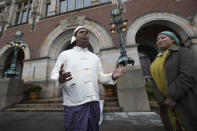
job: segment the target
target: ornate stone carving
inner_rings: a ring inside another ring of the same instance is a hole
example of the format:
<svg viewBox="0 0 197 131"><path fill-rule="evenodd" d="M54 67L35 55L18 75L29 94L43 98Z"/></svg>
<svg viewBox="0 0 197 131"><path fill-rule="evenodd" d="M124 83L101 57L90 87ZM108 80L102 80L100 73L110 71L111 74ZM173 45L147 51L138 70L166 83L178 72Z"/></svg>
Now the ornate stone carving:
<svg viewBox="0 0 197 131"><path fill-rule="evenodd" d="M38 0L34 0L32 4L32 18L30 19L32 19L30 23L31 25L31 30L34 30L35 29L36 19L39 14L39 1Z"/></svg>
<svg viewBox="0 0 197 131"><path fill-rule="evenodd" d="M9 7L6 7L6 9L4 11L0 16L0 25L4 25L8 23L7 21L8 19L9 13L7 8Z"/></svg>
<svg viewBox="0 0 197 131"><path fill-rule="evenodd" d="M33 12L37 13L39 8L39 1L38 0L34 0L32 6L32 14Z"/></svg>
<svg viewBox="0 0 197 131"><path fill-rule="evenodd" d="M0 22L1 20L0 24L5 23L7 22L8 14L9 13L5 12L1 15L0 16Z"/></svg>
<svg viewBox="0 0 197 131"><path fill-rule="evenodd" d="M71 17L70 17L64 20L60 21L60 24L62 28L64 31L70 29L74 28L79 25L83 25L85 18L85 16L73 16Z"/></svg>
<svg viewBox="0 0 197 131"><path fill-rule="evenodd" d="M28 0L16 0L16 3L27 1Z"/></svg>
<svg viewBox="0 0 197 131"><path fill-rule="evenodd" d="M95 5L99 4L99 0L91 0L91 5Z"/></svg>
<svg viewBox="0 0 197 131"><path fill-rule="evenodd" d="M11 4L11 0L6 0L6 5L10 5Z"/></svg>

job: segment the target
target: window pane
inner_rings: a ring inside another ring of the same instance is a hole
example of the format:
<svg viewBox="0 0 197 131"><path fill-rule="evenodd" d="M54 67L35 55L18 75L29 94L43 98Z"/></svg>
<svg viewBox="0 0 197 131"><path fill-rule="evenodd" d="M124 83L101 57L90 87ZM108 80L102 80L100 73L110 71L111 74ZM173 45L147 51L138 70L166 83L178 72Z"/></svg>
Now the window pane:
<svg viewBox="0 0 197 131"><path fill-rule="evenodd" d="M68 0L68 11L74 10L73 9L74 1L72 0Z"/></svg>
<svg viewBox="0 0 197 131"><path fill-rule="evenodd" d="M30 7L32 5L32 1L30 1Z"/></svg>
<svg viewBox="0 0 197 131"><path fill-rule="evenodd" d="M23 10L22 19L21 23L23 23L27 22L27 10L25 10L24 12Z"/></svg>
<svg viewBox="0 0 197 131"><path fill-rule="evenodd" d="M87 7L91 5L91 1L89 0L84 0L84 7Z"/></svg>
<svg viewBox="0 0 197 131"><path fill-rule="evenodd" d="M82 0L76 0L76 9L82 8Z"/></svg>
<svg viewBox="0 0 197 131"><path fill-rule="evenodd" d="M3 13L3 9L0 9L0 15L1 17Z"/></svg>
<svg viewBox="0 0 197 131"><path fill-rule="evenodd" d="M18 7L18 9L21 9L22 8L22 4L19 4Z"/></svg>
<svg viewBox="0 0 197 131"><path fill-rule="evenodd" d="M27 8L28 7L28 3L27 1L24 5L24 8Z"/></svg>
<svg viewBox="0 0 197 131"><path fill-rule="evenodd" d="M1 8L0 11L1 15L4 11L4 8Z"/></svg>
<svg viewBox="0 0 197 131"><path fill-rule="evenodd" d="M50 12L51 8L50 10L51 6L50 4L47 4L46 15L47 16L49 16Z"/></svg>
<svg viewBox="0 0 197 131"><path fill-rule="evenodd" d="M101 0L101 3L109 2L109 0Z"/></svg>
<svg viewBox="0 0 197 131"><path fill-rule="evenodd" d="M29 9L28 14L29 19L31 16L31 12L32 14L31 9Z"/></svg>
<svg viewBox="0 0 197 131"><path fill-rule="evenodd" d="M66 0L61 0L60 3L60 13L66 12Z"/></svg>
<svg viewBox="0 0 197 131"><path fill-rule="evenodd" d="M16 17L15 23L16 25L21 23L19 21L20 13L20 12L17 12Z"/></svg>

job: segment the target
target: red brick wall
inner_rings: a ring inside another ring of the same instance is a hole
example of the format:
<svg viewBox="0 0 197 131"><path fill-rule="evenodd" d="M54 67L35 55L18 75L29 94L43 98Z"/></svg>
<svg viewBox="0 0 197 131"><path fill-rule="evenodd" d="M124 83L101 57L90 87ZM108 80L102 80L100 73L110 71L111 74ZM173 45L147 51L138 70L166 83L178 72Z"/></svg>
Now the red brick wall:
<svg viewBox="0 0 197 131"><path fill-rule="evenodd" d="M6 1L4 0L0 0L0 3Z"/></svg>
<svg viewBox="0 0 197 131"><path fill-rule="evenodd" d="M103 26L109 31L110 15L111 10L116 7L116 5L108 4L106 5L100 6L93 8L86 9L69 13L55 17L50 18L48 19L44 19L37 23L36 24L36 31L30 32L30 25L27 24L11 28L8 28L8 30L4 32L2 39L0 39L0 45L3 45L8 41L14 38L13 34L18 30L23 30L25 34L23 38L29 44L31 52L31 58L37 58L39 54L39 50L43 42L48 34L55 28L59 25L59 21L65 19L70 16L75 15L79 16L84 15L88 18L93 20ZM133 0L126 3L125 4L126 12L124 13L125 17L129 20L129 24L130 24L136 19L143 15L153 12L167 12L174 13L180 16L185 17L190 17L194 15L197 11L197 0L185 0L181 2L176 2L176 0ZM118 39L117 35L113 35L112 37L114 41L116 47L118 47Z"/></svg>
<svg viewBox="0 0 197 131"><path fill-rule="evenodd" d="M185 17L189 17L193 15L194 15L195 12L197 12L197 1L195 0L182 0L182 2L176 2L176 0L134 0L127 3L126 5L126 9L127 13L126 12L125 16L133 20L134 19L138 17L140 15L146 14L150 12L168 12L177 14Z"/></svg>

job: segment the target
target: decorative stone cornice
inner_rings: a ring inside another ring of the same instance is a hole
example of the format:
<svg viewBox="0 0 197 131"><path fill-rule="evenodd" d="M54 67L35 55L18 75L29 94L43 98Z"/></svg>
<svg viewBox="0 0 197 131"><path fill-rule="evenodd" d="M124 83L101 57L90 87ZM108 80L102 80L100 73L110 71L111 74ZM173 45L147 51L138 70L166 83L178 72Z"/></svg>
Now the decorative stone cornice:
<svg viewBox="0 0 197 131"><path fill-rule="evenodd" d="M79 25L83 25L85 18L85 16L73 16L71 17L70 17L64 20L60 21L60 24L62 28L64 31L70 29L74 28Z"/></svg>
<svg viewBox="0 0 197 131"><path fill-rule="evenodd" d="M30 1L28 0L15 0L17 4L18 3ZM9 1L10 0L8 0L8 1Z"/></svg>
<svg viewBox="0 0 197 131"><path fill-rule="evenodd" d="M6 5L10 5L11 4L11 0L6 0Z"/></svg>
<svg viewBox="0 0 197 131"><path fill-rule="evenodd" d="M91 5L95 5L99 4L99 0L91 0Z"/></svg>

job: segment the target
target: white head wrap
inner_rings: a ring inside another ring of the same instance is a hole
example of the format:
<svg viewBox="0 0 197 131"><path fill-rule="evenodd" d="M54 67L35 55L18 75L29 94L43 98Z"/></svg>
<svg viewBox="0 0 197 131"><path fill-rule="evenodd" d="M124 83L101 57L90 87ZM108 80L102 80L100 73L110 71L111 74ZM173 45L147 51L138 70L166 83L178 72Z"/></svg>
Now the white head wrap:
<svg viewBox="0 0 197 131"><path fill-rule="evenodd" d="M75 38L76 33L79 29L83 29L81 28L88 29L83 26L79 26L74 30L73 35L71 39L71 44L75 42L76 40L76 36Z"/></svg>

